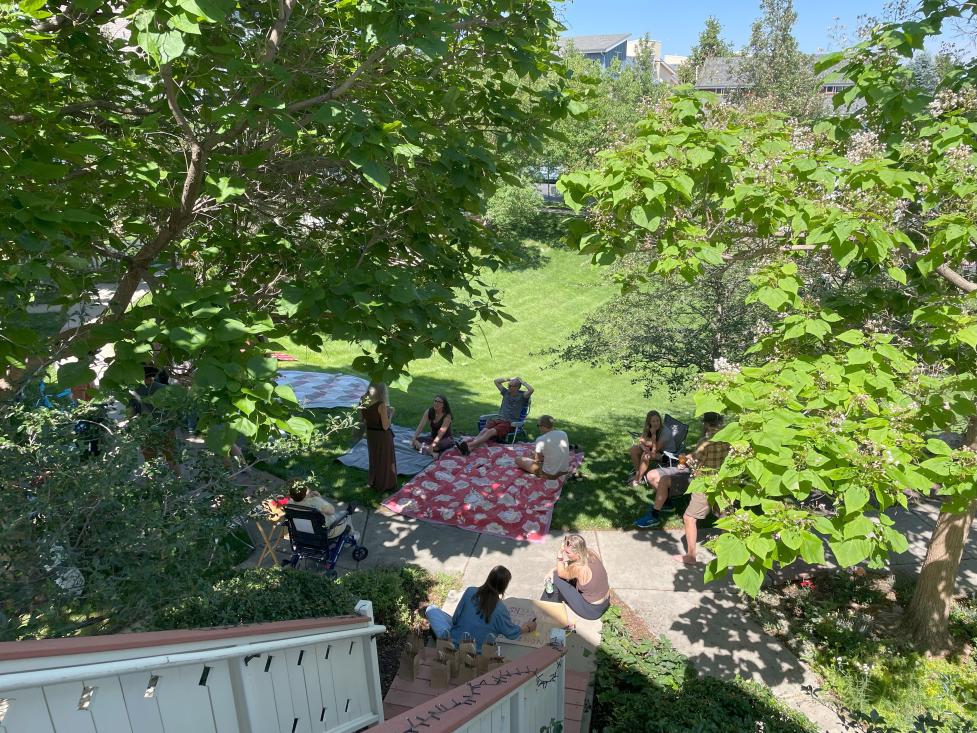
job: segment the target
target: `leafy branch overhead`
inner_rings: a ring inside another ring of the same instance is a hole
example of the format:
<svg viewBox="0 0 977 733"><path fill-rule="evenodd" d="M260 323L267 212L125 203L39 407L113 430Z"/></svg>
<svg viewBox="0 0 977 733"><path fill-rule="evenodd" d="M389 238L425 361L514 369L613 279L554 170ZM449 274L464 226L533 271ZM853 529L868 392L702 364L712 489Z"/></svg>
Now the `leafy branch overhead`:
<svg viewBox="0 0 977 733"><path fill-rule="evenodd" d="M802 560L824 562L823 537L839 565L881 564L889 552L901 553L908 545L885 512L906 502L906 492L938 486L946 513L968 512L977 496L977 457L972 446L958 449L926 436L960 431L975 420L977 315L972 269L977 256L977 98L972 87L975 66L961 65L935 93L912 86L911 69L903 64L946 17L962 12L952 3L927 2L924 21L880 28L861 46L822 62L827 67L841 63L856 86L835 99L845 109L858 98L867 103L861 117L841 116L812 125L790 121L776 114L743 112L712 95L680 90L665 107L639 124L634 142L604 154L596 169L564 175L559 184L570 207L586 215L569 223L572 243L602 265L639 253L648 262L644 277L680 276L693 283L724 262L748 266L751 289L745 301L764 307L770 330L753 344L746 368L734 364L705 378L696 397L697 412L716 410L738 419L718 436L734 447L720 472L693 483L722 509L735 508L718 523L725 533L713 544L717 557L706 573L712 577L731 572L738 586L754 595L768 570ZM822 516L810 504L821 493L836 511ZM824 287L826 279L845 287Z"/></svg>
<svg viewBox="0 0 977 733"><path fill-rule="evenodd" d="M377 378L399 374L410 360L436 353L465 352L476 322L502 318L499 296L479 280L481 270L499 266L503 253L479 222L487 196L512 175L521 151L537 150L571 103L554 41L559 30L548 2L437 2L233 3L228 0L182 0L115 7L92 1L59 5L31 0L1 15L0 182L0 236L3 242L0 331L1 388L8 398L49 363L75 356L80 363L61 372L63 382L87 382L93 353L111 342L116 352L101 385L112 392L140 381L143 361L190 362L198 369L195 384L213 406L203 422L226 423L231 409L246 433L293 428L291 397L275 389L263 339L289 338L314 350L328 337L364 345L357 367ZM110 302L106 313L48 339L24 327L28 305L69 307L101 299Z"/></svg>

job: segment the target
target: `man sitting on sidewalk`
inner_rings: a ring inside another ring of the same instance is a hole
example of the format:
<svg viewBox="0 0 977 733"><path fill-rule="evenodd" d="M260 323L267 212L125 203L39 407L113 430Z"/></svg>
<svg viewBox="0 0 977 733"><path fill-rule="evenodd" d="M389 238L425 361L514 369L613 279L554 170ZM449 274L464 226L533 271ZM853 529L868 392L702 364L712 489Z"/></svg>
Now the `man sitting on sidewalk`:
<svg viewBox="0 0 977 733"><path fill-rule="evenodd" d="M519 420L534 390L531 386L519 377L499 378L494 380L495 385L503 397L498 414L487 422L484 429L474 438L468 441L458 441L456 445L463 455L468 455L470 451L494 438L502 439L515 429L512 423ZM502 387L503 383L507 383L507 387ZM525 390L520 389L525 386Z"/></svg>
<svg viewBox="0 0 977 733"><path fill-rule="evenodd" d="M541 434L537 439L534 447L535 453L534 457L516 457L516 463L522 470L542 478L555 479L566 474L569 470L570 460L570 448L567 433L561 430L554 430L553 418L548 415L543 415L538 420L537 424Z"/></svg>
<svg viewBox="0 0 977 733"><path fill-rule="evenodd" d="M655 490L655 497L647 513L635 521L635 526L641 529L659 527L662 523L662 512L670 496L678 496L686 491L692 478L704 469L714 470L720 467L730 449L729 444L712 441L711 437L722 428L723 420L722 416L714 412L707 412L703 417L703 436L692 453L676 466L659 468L648 471L646 478L648 482ZM704 495L696 494L691 501L696 504L696 513L701 513L697 498L705 499ZM689 509L693 509L691 502ZM708 514L708 505L707 512L701 518Z"/></svg>

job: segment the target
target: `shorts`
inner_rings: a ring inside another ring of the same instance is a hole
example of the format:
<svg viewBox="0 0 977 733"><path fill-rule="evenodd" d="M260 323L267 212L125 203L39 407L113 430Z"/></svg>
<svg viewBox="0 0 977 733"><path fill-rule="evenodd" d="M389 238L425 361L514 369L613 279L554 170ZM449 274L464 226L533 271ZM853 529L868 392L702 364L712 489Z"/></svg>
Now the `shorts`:
<svg viewBox="0 0 977 733"><path fill-rule="evenodd" d="M662 467L655 470L663 477L669 477L671 481L669 488L669 497L676 497L685 494L691 481L691 471L680 467Z"/></svg>
<svg viewBox="0 0 977 733"><path fill-rule="evenodd" d="M699 520L703 520L710 514L711 510L708 500L705 494L699 493L693 493L689 504L684 514L684 516Z"/></svg>
<svg viewBox="0 0 977 733"><path fill-rule="evenodd" d="M485 428L489 430L494 430L496 437L501 439L513 431L513 425L507 421L499 419L490 419L486 424Z"/></svg>

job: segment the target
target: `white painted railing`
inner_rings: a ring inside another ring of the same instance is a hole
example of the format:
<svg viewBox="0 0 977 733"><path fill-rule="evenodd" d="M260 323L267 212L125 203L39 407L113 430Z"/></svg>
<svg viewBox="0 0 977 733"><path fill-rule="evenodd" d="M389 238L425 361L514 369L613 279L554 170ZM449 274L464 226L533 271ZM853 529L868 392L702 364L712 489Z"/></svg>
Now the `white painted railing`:
<svg viewBox="0 0 977 733"><path fill-rule="evenodd" d="M534 733L562 730L565 706L565 659L562 652L550 647L544 647L471 681L461 685L372 729L371 733Z"/></svg>
<svg viewBox="0 0 977 733"><path fill-rule="evenodd" d="M383 720L375 636L385 631L369 615L282 622L230 628L145 633L8 643L0 644L0 733L343 733L358 730Z"/></svg>

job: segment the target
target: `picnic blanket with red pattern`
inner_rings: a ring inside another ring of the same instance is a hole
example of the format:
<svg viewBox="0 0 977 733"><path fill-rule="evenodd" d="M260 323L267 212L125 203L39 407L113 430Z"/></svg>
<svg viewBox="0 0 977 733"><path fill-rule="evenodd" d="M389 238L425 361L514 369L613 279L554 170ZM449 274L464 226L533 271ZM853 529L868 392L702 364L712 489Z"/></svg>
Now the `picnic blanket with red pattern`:
<svg viewBox="0 0 977 733"><path fill-rule="evenodd" d="M516 456L533 456L533 443L523 443L512 445L486 445L476 448L467 459L454 450L430 465L382 503L396 513L436 523L451 525L464 529L533 542L545 541L549 532L553 508L560 495L567 476L556 479L538 478L522 471L515 464ZM583 460L583 452L571 455L571 468L576 469Z"/></svg>

